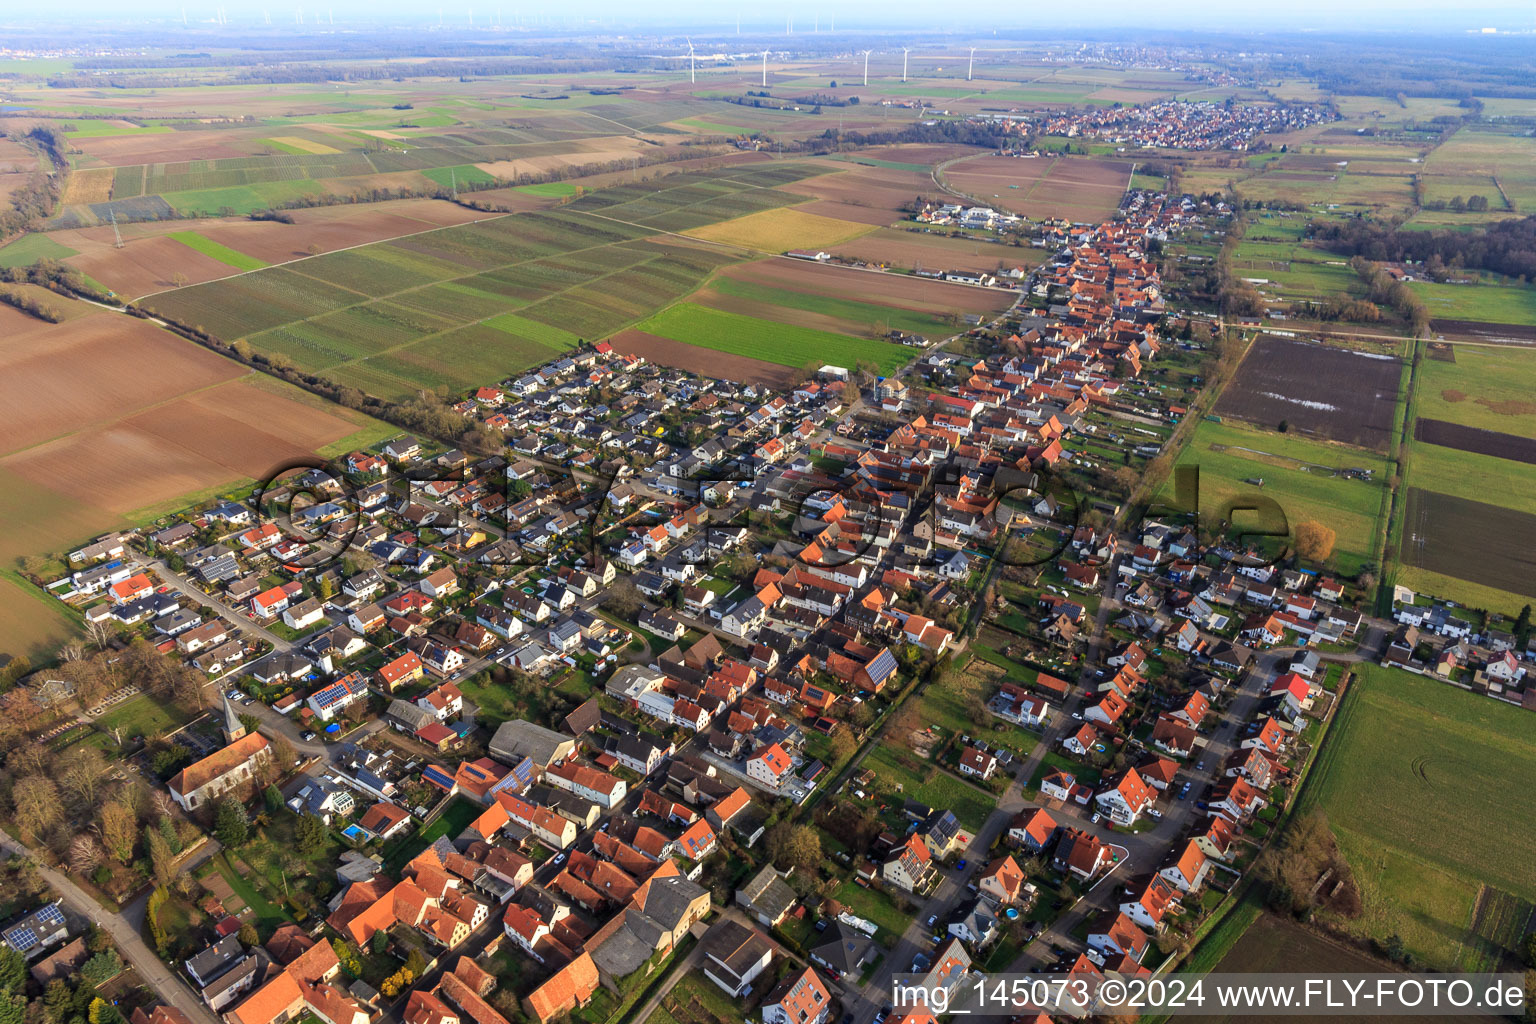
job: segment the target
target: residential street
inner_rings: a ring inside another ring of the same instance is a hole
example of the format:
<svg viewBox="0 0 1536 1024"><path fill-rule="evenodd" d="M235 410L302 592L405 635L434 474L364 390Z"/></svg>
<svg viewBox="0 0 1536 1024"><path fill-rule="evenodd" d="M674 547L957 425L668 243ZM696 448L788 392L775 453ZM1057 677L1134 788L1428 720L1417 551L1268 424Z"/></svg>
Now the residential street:
<svg viewBox="0 0 1536 1024"><path fill-rule="evenodd" d="M218 1019L179 977L174 974L142 940L136 927L122 915L109 912L61 873L47 867L43 858L5 832L0 830L0 847L13 855L26 858L35 864L44 879L70 910L96 923L110 934L125 958L145 982L155 989L166 1002L183 1012L196 1024L220 1024Z"/></svg>

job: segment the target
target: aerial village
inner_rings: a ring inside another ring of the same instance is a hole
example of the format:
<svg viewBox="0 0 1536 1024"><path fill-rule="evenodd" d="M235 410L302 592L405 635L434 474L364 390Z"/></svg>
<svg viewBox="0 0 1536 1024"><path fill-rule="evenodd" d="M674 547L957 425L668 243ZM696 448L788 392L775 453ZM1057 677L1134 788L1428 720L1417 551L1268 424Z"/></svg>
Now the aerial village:
<svg viewBox="0 0 1536 1024"><path fill-rule="evenodd" d="M169 796L166 815L225 848L150 911L163 956L208 1009L232 1024L274 1024L311 1015L325 1024L606 1021L682 1000L773 1024L929 1024L932 1007L891 1004L891 979L912 973L955 993L973 976L1026 969L1076 978L1143 975L1186 942L1256 856L1330 709L1338 661L1372 626L1346 583L1217 551L1214 565L1189 522L1160 516L1118 536L1105 525L1178 424L1197 385L1202 334L1173 331L1149 241L1219 227L1221 211L1190 198L1131 191L1114 220L1065 228L1008 313L916 350L906 371L884 377L828 365L786 389L703 377L595 345L461 397L455 412L505 439L497 452L475 454L405 435L243 495L228 495L78 550L49 592L202 682L188 695L208 711L134 766ZM1386 656L1424 671L1470 672L1519 696L1525 651L1474 647L1445 614L1402 623ZM77 682L35 677L3 697L16 721L70 695ZM148 1024L191 1024L175 1006L157 1006ZM1455 640L1424 666L1424 632ZM301 858L260 848L290 834ZM1097 486L1075 501L1050 480ZM1070 1018L1083 1009L1057 1004L1027 1009Z"/></svg>

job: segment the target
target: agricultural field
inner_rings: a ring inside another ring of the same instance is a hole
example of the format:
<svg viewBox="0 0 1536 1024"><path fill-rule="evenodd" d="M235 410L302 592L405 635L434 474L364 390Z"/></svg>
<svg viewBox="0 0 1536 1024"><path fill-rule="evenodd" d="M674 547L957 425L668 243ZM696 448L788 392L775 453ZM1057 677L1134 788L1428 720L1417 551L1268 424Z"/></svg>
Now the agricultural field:
<svg viewBox="0 0 1536 1024"><path fill-rule="evenodd" d="M246 338L255 350L280 355L296 365L387 398L402 398L424 387L460 387L508 375L587 339L604 337L652 313L660 304L683 297L732 256L699 243L642 240L643 228L569 210L502 217L324 255L228 280L153 296L150 308L229 340Z"/></svg>
<svg viewBox="0 0 1536 1024"><path fill-rule="evenodd" d="M1529 401L1536 354L1513 346L1433 345L1417 370L1414 437L1407 454L1401 525L1396 530L1397 581L1414 590L1472 606L1512 614L1532 595L1528 572L1522 570L1520 539L1536 527L1536 464L1536 405ZM1480 541L1495 537L1504 538L1498 557L1489 557Z"/></svg>
<svg viewBox="0 0 1536 1024"><path fill-rule="evenodd" d="M1262 494L1278 504L1290 529L1309 519L1334 529L1336 540L1332 561L1339 571L1350 575L1372 561L1379 519L1383 513L1388 463L1383 457L1366 451L1228 423L1201 422L1176 463L1200 468L1200 514L1215 516L1236 499ZM1268 528L1281 525L1249 513L1240 518L1237 527ZM1337 474L1346 469L1370 471L1370 479L1355 479ZM1171 505L1174 494L1170 482L1160 496ZM1246 481L1262 481L1261 487Z"/></svg>
<svg viewBox="0 0 1536 1024"><path fill-rule="evenodd" d="M1536 597L1536 513L1412 487L1407 488L1398 557L1406 564L1524 597Z"/></svg>
<svg viewBox="0 0 1536 1024"><path fill-rule="evenodd" d="M364 444L387 435L383 425L247 369L145 321L89 307L58 325L45 324L6 307L0 309L0 400L10 412L0 430L0 519L8 526L0 540L0 569L9 570L28 555L54 555L108 529L144 521L194 495L264 475L279 460L337 445ZM20 600L3 627L5 650L32 649L50 644L70 622L56 612ZM0 577L0 587L17 586L9 577Z"/></svg>
<svg viewBox="0 0 1536 1024"><path fill-rule="evenodd" d="M1497 324L1528 325L1536 321L1536 287L1486 278L1475 283L1457 284L1414 281L1409 285L1424 301L1434 320L1469 321Z"/></svg>
<svg viewBox="0 0 1536 1024"><path fill-rule="evenodd" d="M1058 157L1022 158L986 155L963 159L946 167L942 175L949 185L985 205L990 205L1033 219L1061 217L1076 222L1098 222L1114 212L1129 185L1132 168L1128 162L1096 158Z"/></svg>
<svg viewBox="0 0 1536 1024"><path fill-rule="evenodd" d="M1237 373L1216 404L1217 413L1273 428L1284 422L1295 433L1386 452L1389 448L1402 377L1402 363L1395 358L1263 334L1253 342Z"/></svg>
<svg viewBox="0 0 1536 1024"><path fill-rule="evenodd" d="M427 387L459 388L508 375L579 343L612 335L630 326L678 341L694 341L638 323L670 302L682 299L739 256L707 239L653 234L657 228L707 234L710 221L732 238L765 240L772 231L831 226L841 238L870 228L783 208L806 198L776 188L813 173L800 164L774 164L668 176L655 183L617 186L583 194L560 209L498 217L307 258L213 283L154 294L145 303L158 313L289 361L294 366L393 400ZM699 314L730 317L743 336L709 346L782 365L799 365L825 349L852 363L867 357L884 366L906 363L908 351L864 338L880 327L947 335L959 312L999 310L1011 296L926 282L889 314L849 271L844 277L821 272L813 285L784 270L772 283L724 279ZM769 358L756 346L790 344ZM877 278L880 297L897 285ZM689 333L674 319L668 329Z"/></svg>
<svg viewBox="0 0 1536 1024"><path fill-rule="evenodd" d="M1439 420L1428 420L1421 418L1415 421L1414 439L1423 444L1438 446L1502 460L1512 460L1536 465L1536 440L1503 433L1485 430Z"/></svg>
<svg viewBox="0 0 1536 1024"><path fill-rule="evenodd" d="M1483 194L1489 201L1491 211L1500 211L1506 216L1536 214L1536 141L1512 126L1492 125L1471 125L1463 128L1429 154L1424 163L1426 188L1432 187L1437 198Z"/></svg>
<svg viewBox="0 0 1536 1024"><path fill-rule="evenodd" d="M895 344L778 323L689 303L682 303L668 308L636 325L638 330L689 344L793 367L802 367L830 363L851 368L861 362L873 363L881 375L888 375L916 357L916 350Z"/></svg>
<svg viewBox="0 0 1536 1024"><path fill-rule="evenodd" d="M1527 916L1536 897L1536 880L1527 867L1536 853L1536 834L1526 826L1536 812L1536 755L1529 742L1529 712L1400 670L1363 663L1335 723L1307 799L1324 810L1362 889L1366 913L1356 922L1337 922L1346 930L1381 940L1396 932L1417 960L1435 969L1491 969L1498 956L1489 946L1519 938L1519 929L1499 931L1474 915L1474 903L1523 901Z"/></svg>
<svg viewBox="0 0 1536 1024"><path fill-rule="evenodd" d="M268 265L265 262L217 242L195 231L178 231L166 236L237 271L248 271L260 269Z"/></svg>
<svg viewBox="0 0 1536 1024"><path fill-rule="evenodd" d="M1036 249L1002 244L978 238L957 238L934 232L881 228L850 241L829 247L829 251L844 259L864 262L871 266L895 270L940 269L992 273L1011 268L1031 269L1043 262L1047 254Z"/></svg>
<svg viewBox="0 0 1536 1024"><path fill-rule="evenodd" d="M869 231L868 226L790 208L763 211L720 223L688 230L686 234L699 238L764 252L778 253L797 248L823 249L851 239Z"/></svg>
<svg viewBox="0 0 1536 1024"><path fill-rule="evenodd" d="M763 360L732 354L655 335L631 328L609 337L607 341L620 353L641 356L649 361L703 375L714 376L739 382L781 387L789 384L795 372L794 368Z"/></svg>
<svg viewBox="0 0 1536 1024"><path fill-rule="evenodd" d="M41 664L53 655L64 643L78 635L79 625L59 602L43 595L34 587L7 572L0 572L0 607L5 608L6 614L0 621L0 653L25 656L35 664Z"/></svg>
<svg viewBox="0 0 1536 1024"><path fill-rule="evenodd" d="M292 213L293 224L237 218L200 219L193 234L262 265L284 263L320 253L468 222L486 216L445 201L420 199L299 210ZM26 236L0 251L0 263L27 264L42 256L61 259L121 295L135 298L172 288L179 273L192 285L229 276L233 266L171 237L188 232L184 221L120 225L124 245L118 249L111 225L76 228Z"/></svg>
<svg viewBox="0 0 1536 1024"><path fill-rule="evenodd" d="M790 259L768 259L726 268L690 301L725 311L833 333L867 337L883 337L893 330L922 335L933 341L951 336L964 326L963 313L996 314L1011 305L1015 294L928 280L900 280L844 268Z"/></svg>
<svg viewBox="0 0 1536 1024"><path fill-rule="evenodd" d="M1212 969L1224 973L1286 973L1315 974L1357 972L1380 973L1387 969L1381 962L1348 945L1319 935L1290 920L1265 913L1260 914ZM1248 1013L1240 1015L1201 1014L1201 1019L1212 1024L1234 1024L1239 1021L1251 1024L1282 1024L1294 1017ZM1420 1017L1380 1015L1372 1018L1382 1024L1414 1024ZM1450 1024L1474 1024L1483 1017L1440 1014L1435 1017Z"/></svg>
<svg viewBox="0 0 1536 1024"><path fill-rule="evenodd" d="M42 234L27 234L0 249L0 267L19 267L28 266L43 258L60 260L75 255L76 251L60 243L48 235Z"/></svg>
<svg viewBox="0 0 1536 1024"><path fill-rule="evenodd" d="M1415 390L1415 413L1419 418L1445 421L1477 429L1536 439L1536 351L1513 346L1488 346L1452 345L1453 360L1426 358L1419 365Z"/></svg>
<svg viewBox="0 0 1536 1024"><path fill-rule="evenodd" d="M1344 259L1303 245L1298 240L1268 241L1255 239L1250 233L1238 244L1232 258L1232 266L1237 275L1254 284L1255 288L1268 299L1290 302L1320 302L1334 296L1364 297L1368 289Z"/></svg>
<svg viewBox="0 0 1536 1024"><path fill-rule="evenodd" d="M1407 461L1407 484L1424 490L1482 502L1489 502L1516 510L1536 508L1536 466L1516 460L1428 443L1420 439L1413 445ZM1514 442L1529 443L1526 439L1497 434Z"/></svg>
<svg viewBox="0 0 1536 1024"><path fill-rule="evenodd" d="M888 225L904 219L904 210L917 196L932 192L932 182L925 164L914 164L914 169L857 164L846 169L824 174L785 186L785 190L815 199L799 209L812 213L851 222L880 226ZM911 153L915 159L934 147L922 147L923 153Z"/></svg>

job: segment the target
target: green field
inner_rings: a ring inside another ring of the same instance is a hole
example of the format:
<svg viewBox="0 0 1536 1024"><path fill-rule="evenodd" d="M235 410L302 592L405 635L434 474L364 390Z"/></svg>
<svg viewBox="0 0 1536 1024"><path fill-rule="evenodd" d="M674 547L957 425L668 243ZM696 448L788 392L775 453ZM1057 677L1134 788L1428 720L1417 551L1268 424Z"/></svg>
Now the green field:
<svg viewBox="0 0 1536 1024"><path fill-rule="evenodd" d="M66 133L70 139L96 138L168 133L174 130L170 127L165 125L138 126L134 125L114 125L106 123L82 122L77 124Z"/></svg>
<svg viewBox="0 0 1536 1024"><path fill-rule="evenodd" d="M1324 809L1367 899L1367 912L1359 922L1344 925L1381 938L1397 931L1413 953L1431 966L1446 967L1460 959L1478 885L1484 883L1526 901L1536 900L1536 875L1529 870L1536 853L1536 749L1531 742L1530 712L1402 671L1363 663L1334 727L1306 799Z"/></svg>
<svg viewBox="0 0 1536 1024"><path fill-rule="evenodd" d="M232 187L166 192L161 197L177 212L190 216L243 215L305 196L322 194L326 190L318 182L306 180L268 182Z"/></svg>
<svg viewBox="0 0 1536 1024"><path fill-rule="evenodd" d="M1521 606L1529 601L1527 597L1438 573L1416 566L1406 565L1394 559L1393 568L1395 582L1419 594L1429 595L1472 608L1481 608L1513 618Z"/></svg>
<svg viewBox="0 0 1536 1024"><path fill-rule="evenodd" d="M1443 420L1482 429L1536 438L1536 351L1527 348L1459 345L1455 347L1455 363L1425 357L1418 366L1415 390L1415 414L1422 418Z"/></svg>
<svg viewBox="0 0 1536 1024"><path fill-rule="evenodd" d="M961 325L958 320L953 324L947 323L940 316L901 308L782 289L721 276L711 283L711 288L716 292L762 304L806 311L845 321L852 326L864 328L879 328L927 335L932 340L951 334Z"/></svg>
<svg viewBox="0 0 1536 1024"><path fill-rule="evenodd" d="M916 799L930 806L950 809L966 829L974 831L982 827L996 800L992 795L928 762L924 762L921 771L908 768L902 762L902 758L916 758L913 754L897 751L887 744L881 744L869 753L863 766L875 771L878 785L897 799L908 798Z"/></svg>
<svg viewBox="0 0 1536 1024"><path fill-rule="evenodd" d="M194 231L171 232L170 237L192 249L240 271L258 270L269 265L263 261L218 243Z"/></svg>
<svg viewBox="0 0 1536 1024"><path fill-rule="evenodd" d="M875 364L881 374L889 374L913 359L912 350L899 345L772 322L717 310L689 303L683 303L668 308L635 326L642 331L694 345L793 367L829 363L851 367L864 360Z"/></svg>
<svg viewBox="0 0 1536 1024"><path fill-rule="evenodd" d="M1496 283L1490 279L1474 284L1443 284L1419 281L1412 282L1410 286L1424 301L1432 317L1440 319L1466 320L1495 323L1528 324L1536 321L1536 286Z"/></svg>
<svg viewBox="0 0 1536 1024"><path fill-rule="evenodd" d="M456 166L429 169L422 171L423 175L444 188L448 188L454 185L487 184L495 182L497 178L472 164L462 164Z"/></svg>
<svg viewBox="0 0 1536 1024"><path fill-rule="evenodd" d="M77 255L77 251L56 242L49 235L33 233L25 235L0 249L0 267L16 267L29 266L41 259L61 260L70 256Z"/></svg>
<svg viewBox="0 0 1536 1024"><path fill-rule="evenodd" d="M515 190L534 195L562 198L574 195L578 192L578 187L568 182L561 181L538 184L517 186Z"/></svg>
<svg viewBox="0 0 1536 1024"><path fill-rule="evenodd" d="M1233 253L1233 270L1240 277L1268 282L1255 285L1259 290L1286 300L1305 300L1320 301L1336 295L1363 297L1366 291L1365 285L1344 259L1287 240L1265 241L1245 237Z"/></svg>
<svg viewBox="0 0 1536 1024"><path fill-rule="evenodd" d="M1536 509L1536 465L1414 441L1408 463L1407 484L1414 487L1519 510Z"/></svg>
<svg viewBox="0 0 1536 1024"><path fill-rule="evenodd" d="M1278 502L1292 530L1300 521L1315 520L1333 529L1337 535L1333 559L1339 571L1351 574L1371 560L1388 465L1380 455L1359 449L1330 445L1230 423L1200 422L1177 463L1200 467L1200 514L1217 515L1227 502L1241 495L1260 493ZM1327 467L1358 467L1375 471L1371 482L1332 476L1316 470L1304 472L1290 459ZM1163 502L1173 501L1172 478L1159 495ZM1239 446L1282 457L1274 460L1255 453L1234 450ZM1242 481L1251 478L1264 480L1261 489ZM1252 516L1239 523L1253 524Z"/></svg>

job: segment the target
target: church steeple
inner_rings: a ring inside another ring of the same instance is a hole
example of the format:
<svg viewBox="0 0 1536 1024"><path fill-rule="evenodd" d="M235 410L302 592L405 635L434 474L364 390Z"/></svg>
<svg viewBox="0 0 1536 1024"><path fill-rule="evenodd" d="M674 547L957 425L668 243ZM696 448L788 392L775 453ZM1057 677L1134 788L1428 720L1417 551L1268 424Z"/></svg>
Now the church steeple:
<svg viewBox="0 0 1536 1024"><path fill-rule="evenodd" d="M224 706L225 720L223 730L226 743L232 743L246 735L247 730L237 713L226 692L222 697Z"/></svg>

